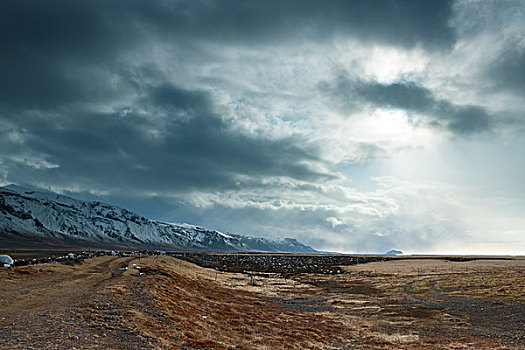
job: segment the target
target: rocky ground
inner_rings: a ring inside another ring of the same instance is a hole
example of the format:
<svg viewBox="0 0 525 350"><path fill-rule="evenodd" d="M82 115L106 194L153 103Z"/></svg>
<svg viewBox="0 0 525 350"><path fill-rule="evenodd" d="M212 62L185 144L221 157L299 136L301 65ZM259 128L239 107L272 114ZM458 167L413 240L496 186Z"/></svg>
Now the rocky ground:
<svg viewBox="0 0 525 350"><path fill-rule="evenodd" d="M525 259L458 260L454 259L375 259L368 263L341 264L340 258L327 258L278 256L246 258L247 255L209 256L203 259L205 267L167 255L140 257L132 252L124 256L105 254L72 258L0 270L0 348L13 349L317 349L525 349ZM313 271L291 267L296 266L312 266ZM234 272L222 271L229 265Z"/></svg>

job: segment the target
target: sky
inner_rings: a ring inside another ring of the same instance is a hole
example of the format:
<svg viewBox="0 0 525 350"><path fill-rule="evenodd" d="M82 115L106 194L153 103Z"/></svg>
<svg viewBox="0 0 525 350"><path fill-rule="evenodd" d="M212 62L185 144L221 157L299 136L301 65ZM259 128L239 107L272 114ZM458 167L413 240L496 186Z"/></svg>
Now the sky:
<svg viewBox="0 0 525 350"><path fill-rule="evenodd" d="M355 253L381 253L394 248L407 253L471 254L524 254L525 244L525 1L395 1L231 0L65 1L5 0L0 15L0 185L17 184L115 204L161 221L190 223L227 232L274 237L292 237L321 250Z"/></svg>

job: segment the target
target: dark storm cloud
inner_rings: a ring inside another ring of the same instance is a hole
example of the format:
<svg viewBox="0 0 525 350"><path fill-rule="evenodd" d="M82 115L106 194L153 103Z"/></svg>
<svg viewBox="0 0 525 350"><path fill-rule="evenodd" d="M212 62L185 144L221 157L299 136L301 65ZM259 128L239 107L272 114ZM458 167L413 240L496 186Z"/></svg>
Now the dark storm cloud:
<svg viewBox="0 0 525 350"><path fill-rule="evenodd" d="M203 38L207 40L248 43L252 44L305 39L312 40L327 40L333 35L348 35L364 41L373 40L385 43L410 47L419 44L428 48L448 47L455 41L455 33L448 25L451 8L451 1L439 1L425 2L409 0L396 1L390 0L380 0L363 2L338 0L330 1L303 0L289 1L274 0L264 1L189 1L167 4L168 12L156 12L159 27L172 34Z"/></svg>
<svg viewBox="0 0 525 350"><path fill-rule="evenodd" d="M360 2L338 1L219 1L64 1L20 1L4 1L0 13L0 41L2 45L0 60L0 102L4 108L57 108L69 103L105 100L117 92L108 88L104 77L88 73L100 69L119 74L122 56L147 50L147 44L156 40L168 45L190 45L212 43L224 43L250 45L317 40L322 43L336 35L408 47L419 45L430 48L447 48L455 42L454 31L447 25L451 10L450 2L393 1L389 0Z"/></svg>
<svg viewBox="0 0 525 350"><path fill-rule="evenodd" d="M358 80L352 80L342 75L337 78L336 83L332 85L325 83L320 84L320 89L338 101L343 108L348 109L358 108L364 102L383 108L398 109L416 113L423 116L425 120L410 118L411 122L418 124L422 122L425 126L437 128L444 128L456 134L468 134L491 130L492 124L491 117L483 107L469 105L456 105L447 100L437 99L429 89L412 82L401 82L390 84L384 84L376 82L366 82Z"/></svg>
<svg viewBox="0 0 525 350"><path fill-rule="evenodd" d="M154 107L160 107L167 110L183 110L187 112L198 112L200 111L209 114L212 107L211 104L212 103L208 95L199 91L190 91L181 89L169 84L162 84L151 89L149 95L143 99L143 102Z"/></svg>
<svg viewBox="0 0 525 350"><path fill-rule="evenodd" d="M217 189L235 186L238 174L255 177L274 176L287 176L299 179L315 179L329 176L311 167L318 161L317 150L298 138L280 138L248 135L235 130L215 112L213 102L208 93L173 86L168 75L155 65L134 65L125 60L127 55L140 57L149 53L151 41L174 47L199 38L205 42L217 40L216 34L229 41L246 41L252 35L266 35L273 40L267 22L273 4L233 2L100 1L9 1L2 4L0 15L0 40L3 52L0 56L0 122L10 127L10 135L16 135L1 152L10 178L18 182L49 184L82 184L96 188L112 188L160 191L164 189L179 191L201 188ZM21 161L20 154L39 156L59 167L38 167L27 160ZM258 8L262 11L261 22L254 21ZM286 22L287 14L281 14L280 21Z"/></svg>
<svg viewBox="0 0 525 350"><path fill-rule="evenodd" d="M243 42L256 40L269 41L296 39L305 35L308 39L325 37L334 34L343 34L361 38L365 40L374 39L404 46L413 46L419 43L425 46L447 46L455 41L455 33L448 23L450 18L452 1L378 0L364 2L335 0L329 2L317 0L277 0L259 1L255 0L241 1L226 0L218 1L157 1L124 0L75 1L59 0L42 2L37 0L17 1L4 1L1 18L3 31L2 39L8 43L34 44L51 50L66 46L71 50L87 52L86 48L91 48L90 57L97 57L113 49L112 45L117 43L122 48L137 40L134 36L143 31L153 31L157 34L175 37L203 38L212 41L221 40L233 42Z"/></svg>
<svg viewBox="0 0 525 350"><path fill-rule="evenodd" d="M236 187L235 175L246 175L256 178L267 176L287 176L300 179L318 179L331 177L312 168L306 164L318 161L315 150L301 145L300 140L291 138L274 140L252 137L234 131L214 112L208 95L204 92L190 91L167 85L150 88L149 97L138 102L148 101L148 105L141 105L146 111L155 110L155 114L140 115L134 112L105 114L85 113L76 115L73 123L65 116L44 122L37 117L30 122L26 121L24 127L30 136L26 141L27 146L49 155L52 162L61 167L44 171L13 164L11 168L12 175L22 181L28 181L37 176L44 182L54 184L58 183L87 184L124 190L135 188L139 191L183 191L195 189L222 189Z"/></svg>
<svg viewBox="0 0 525 350"><path fill-rule="evenodd" d="M67 1L46 2L42 1L5 1L0 12L0 41L2 45L2 54L0 58L0 100L3 105L11 107L43 108L56 107L75 101L90 99L89 92L98 90L95 81L83 81L76 70L69 67L100 66L106 66L121 49L133 44L134 36L125 33L132 34L129 21L114 22L116 11L111 11L111 2Z"/></svg>
<svg viewBox="0 0 525 350"><path fill-rule="evenodd" d="M434 46L449 45L455 41L454 31L448 25L451 12L451 1L379 0L362 2L337 0L328 2L312 0L225 1L147 1L131 0L69 1L65 0L45 1L32 0L22 1L13 0L3 2L1 37L4 45L23 47L29 45L48 50L59 50L66 47L70 53L81 52L89 58L98 58L118 48L126 47L143 38L140 34L150 31L156 34L179 39L183 37L202 38L211 41L219 40L233 42L274 41L295 39L305 36L308 40L337 34L343 34L361 38L365 40L374 39L405 46L413 46L417 44Z"/></svg>
<svg viewBox="0 0 525 350"><path fill-rule="evenodd" d="M488 73L492 83L499 89L509 90L517 94L522 95L525 93L525 49L519 50L517 45L509 46L492 65Z"/></svg>
<svg viewBox="0 0 525 350"><path fill-rule="evenodd" d="M355 90L358 95L369 102L382 107L402 109L419 113L432 117L428 122L431 126L444 126L454 133L461 134L465 134L483 131L490 129L490 117L483 108L476 106L461 106L455 105L448 101L436 99L433 95L430 90L411 82L404 82L391 84L369 83L361 83L357 85Z"/></svg>
<svg viewBox="0 0 525 350"><path fill-rule="evenodd" d="M150 189L158 189L168 182L177 188L233 186L235 175L265 176L280 175L303 179L327 176L306 165L318 161L315 149L304 146L304 141L294 138L278 139L249 136L234 131L213 109L213 100L205 93L172 86L164 72L154 67L137 67L126 63L125 57L149 52L151 42L156 41L168 46L189 45L221 42L236 45L253 45L306 40L330 40L335 34L407 47L448 48L454 41L454 33L447 23L450 13L450 2L392 1L351 2L293 1L35 1L4 1L0 15L0 39L3 53L0 57L0 117L24 136L9 143L11 148L43 156L59 168L39 170L24 163L8 161L10 176L30 182L32 176L46 181L91 179L91 183L106 181L107 186L140 185ZM102 112L105 104L118 105L122 99L122 111Z"/></svg>

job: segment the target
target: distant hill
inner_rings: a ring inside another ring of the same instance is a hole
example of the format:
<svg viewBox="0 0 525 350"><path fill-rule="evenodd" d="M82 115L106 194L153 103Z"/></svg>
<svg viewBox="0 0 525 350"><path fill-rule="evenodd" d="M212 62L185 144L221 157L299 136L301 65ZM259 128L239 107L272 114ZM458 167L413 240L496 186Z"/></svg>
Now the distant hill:
<svg viewBox="0 0 525 350"><path fill-rule="evenodd" d="M402 251L396 250L389 250L389 251L385 253L388 255L402 255L403 253Z"/></svg>
<svg viewBox="0 0 525 350"><path fill-rule="evenodd" d="M148 219L125 209L99 202L84 201L54 193L29 190L15 185L0 187L0 245L5 248L18 247L36 248L41 247L53 248L68 247L83 247L104 248L125 247L171 249L225 252L248 252L252 251L306 253L317 253L314 249L291 238L276 239L268 238L257 238L234 234L226 234L221 232L183 223L168 223Z"/></svg>

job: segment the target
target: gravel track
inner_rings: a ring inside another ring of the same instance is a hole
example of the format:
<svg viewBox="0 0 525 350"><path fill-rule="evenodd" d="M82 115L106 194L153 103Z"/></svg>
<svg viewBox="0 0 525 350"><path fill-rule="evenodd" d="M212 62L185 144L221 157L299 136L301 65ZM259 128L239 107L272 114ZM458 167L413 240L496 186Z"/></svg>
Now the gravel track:
<svg viewBox="0 0 525 350"><path fill-rule="evenodd" d="M109 348L128 349L149 349L152 345L150 341L126 326L127 308L112 297L107 288L117 284L132 284L141 282L122 277L121 265L131 264L136 258L103 257L87 260L85 264L72 266L44 265L28 268L20 267L1 276L0 293L0 349L105 349Z"/></svg>
<svg viewBox="0 0 525 350"><path fill-rule="evenodd" d="M507 344L514 345L525 346L525 303L508 300L484 300L476 299L466 296L459 296L447 294L455 290L454 289L444 290L439 290L436 286L436 280L428 280L430 295L425 294L418 292L414 289L414 284L420 281L415 281L408 283L404 286L404 291L413 299L404 303L406 305L420 305L432 309L438 309L448 314L456 316L467 316L470 323L476 328L468 330L462 330L458 333L466 333L473 336L481 336L489 338L502 338ZM431 331L426 334L435 337L436 331ZM449 336L456 336L464 334L449 334Z"/></svg>

